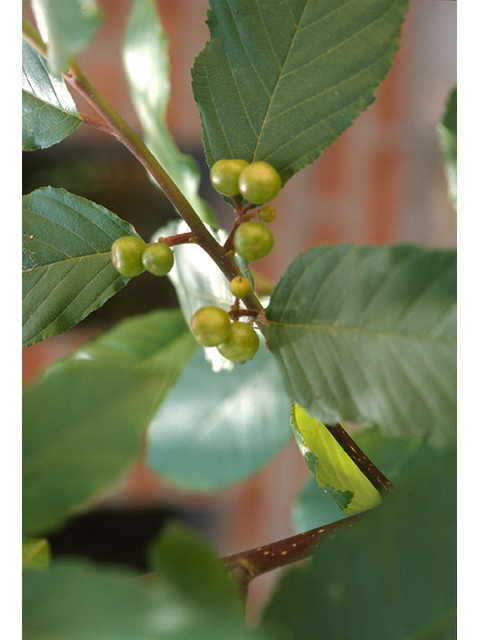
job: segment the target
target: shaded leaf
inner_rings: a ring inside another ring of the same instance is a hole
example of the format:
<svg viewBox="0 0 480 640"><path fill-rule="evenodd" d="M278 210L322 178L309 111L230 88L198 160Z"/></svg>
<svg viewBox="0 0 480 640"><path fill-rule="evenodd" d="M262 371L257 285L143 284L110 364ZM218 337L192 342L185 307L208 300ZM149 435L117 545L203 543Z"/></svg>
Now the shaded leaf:
<svg viewBox="0 0 480 640"><path fill-rule="evenodd" d="M233 581L219 561L212 548L197 534L178 522L173 522L168 524L149 549L149 559L160 583L167 581L173 585L186 601L211 610L221 612L227 626L229 617L231 624L240 623L242 619L242 613L239 594Z"/></svg>
<svg viewBox="0 0 480 640"><path fill-rule="evenodd" d="M62 0L32 0L32 7L37 25L43 40L47 43L48 63L53 74L58 76L67 70L70 57L85 48L98 29L102 17L95 0L70 0L66 2Z"/></svg>
<svg viewBox="0 0 480 640"><path fill-rule="evenodd" d="M200 112L206 156L209 165L222 158L238 157L248 161L265 160L277 168L284 183L295 173L315 160L354 120L374 99L376 90L388 71L397 50L401 24L407 7L407 0L324 0L320 2L308 0L264 0L246 5L238 0L212 0L208 18L211 40L197 58L192 71L194 96Z"/></svg>
<svg viewBox="0 0 480 640"><path fill-rule="evenodd" d="M26 538L22 540L22 568L37 569L43 570L49 566L50 562L50 549L48 540L43 538L39 539L31 538Z"/></svg>
<svg viewBox="0 0 480 640"><path fill-rule="evenodd" d="M139 451L142 432L169 389L176 381L182 369L197 347L178 310L154 312L123 321L112 329L49 368L42 378L23 393L23 522L25 535L36 535L58 526L68 517L72 509L81 505L94 493L114 482L127 465L133 462Z"/></svg>
<svg viewBox="0 0 480 640"><path fill-rule="evenodd" d="M353 245L326 246L315 248L297 258L289 267L275 288L265 315L272 324L266 325L268 345L280 365L287 394L311 416L327 424L347 421L375 424L388 436L425 437L433 442L442 443L455 438L456 412L456 252L452 250L427 250L412 246L380 247L361 247Z"/></svg>
<svg viewBox="0 0 480 640"><path fill-rule="evenodd" d="M279 373L273 358L262 345L253 360L236 366L233 371L213 371L210 363L205 359L204 350L200 348L185 369L181 377L153 418L148 430L147 439L149 465L171 482L190 489L210 491L221 488L250 476L275 455L291 436L289 421L289 402L283 390Z"/></svg>
<svg viewBox="0 0 480 640"><path fill-rule="evenodd" d="M319 486L324 488L338 506L347 516L376 506L381 500L380 494L338 443L322 423L312 418L302 408L294 406L292 410L292 424L298 445L303 456L308 459L308 465L315 477Z"/></svg>
<svg viewBox="0 0 480 640"><path fill-rule="evenodd" d="M45 187L23 196L22 276L23 316L23 347L29 346L46 338L66 331L100 306L128 282L128 278L120 276L111 263L111 244L119 237L136 234L132 226L101 206L61 189Z"/></svg>
<svg viewBox="0 0 480 640"><path fill-rule="evenodd" d="M22 151L29 151L49 147L59 142L72 133L82 122L72 98L63 80L52 75L47 68L46 60L31 47L24 39L22 45Z"/></svg>
<svg viewBox="0 0 480 640"><path fill-rule="evenodd" d="M150 583L139 579L129 571L116 567L99 568L90 563L68 560L58 560L48 572L25 572L23 584L23 637L39 640L122 640L235 640L266 640L270 637L267 632L255 632L246 628L239 611L234 616L224 594L221 606L207 598L201 603L193 600L177 588L176 581L167 577L160 582ZM180 577L187 566L179 554L169 563L176 566L176 575ZM204 557L204 565L211 575L219 560ZM192 544L183 536L181 542L189 556ZM201 585L205 589L205 582L201 576L195 575L196 580L202 580Z"/></svg>
<svg viewBox="0 0 480 640"><path fill-rule="evenodd" d="M437 132L444 159L444 165L449 194L453 203L456 208L457 198L457 88L455 87L450 94L447 101L444 115L441 124L437 127Z"/></svg>
<svg viewBox="0 0 480 640"><path fill-rule="evenodd" d="M352 528L323 543L316 552L309 566L293 569L284 576L264 615L263 626L279 637L291 637L297 640L311 640L313 628L321 639L355 640L359 638L399 640L451 640L455 639L456 574L456 450L425 448L394 491Z"/></svg>
<svg viewBox="0 0 480 640"><path fill-rule="evenodd" d="M179 188L202 219L209 224L216 226L215 216L208 204L198 196L200 177L198 166L193 158L180 152L175 143L167 127L166 114L170 93L170 74L167 37L163 29L153 0L136 0L133 4L123 48L123 61L132 100L144 131L144 139L147 146Z"/></svg>

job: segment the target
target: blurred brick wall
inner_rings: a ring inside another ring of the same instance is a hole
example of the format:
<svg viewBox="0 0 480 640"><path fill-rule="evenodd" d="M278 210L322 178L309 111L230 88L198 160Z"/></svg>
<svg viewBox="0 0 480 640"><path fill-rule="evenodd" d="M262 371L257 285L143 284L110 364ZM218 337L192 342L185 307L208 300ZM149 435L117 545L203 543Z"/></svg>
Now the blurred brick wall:
<svg viewBox="0 0 480 640"><path fill-rule="evenodd" d="M456 214L448 199L435 128L442 115L446 97L456 81L456 3L445 0L412 0L404 26L400 50L389 75L379 89L376 102L313 164L292 178L276 199L277 219L272 225L276 243L271 254L254 266L275 282L298 253L321 243L353 242L374 244L409 241L438 246L454 245L456 240ZM291 534L289 519L290 506L307 473L295 447L290 446L266 469L249 481L215 496L201 498L182 493L161 483L149 473L141 462L110 497L111 503L135 504L170 503L213 510L218 516L219 527L212 534L221 553L230 553ZM172 96L168 111L168 124L181 149L201 154L201 133L199 117L191 92L190 71L194 59L210 36L205 21L208 4L205 0L156 0L170 44ZM89 79L137 131L138 123L126 90L120 62L123 36L131 3L126 0L99 0L105 15L104 24L88 51L77 56L78 62ZM58 356L67 353L94 332L90 327L84 335L80 326L68 334L50 339L27 350L25 375L29 378ZM70 143L86 139L93 144L104 145L105 135L87 127L82 127L70 137ZM253 587L260 595L272 580L267 577ZM222 216L229 216L222 199L214 200ZM32 21L28 2L24 1L24 16ZM79 104L79 109L91 114L90 107Z"/></svg>

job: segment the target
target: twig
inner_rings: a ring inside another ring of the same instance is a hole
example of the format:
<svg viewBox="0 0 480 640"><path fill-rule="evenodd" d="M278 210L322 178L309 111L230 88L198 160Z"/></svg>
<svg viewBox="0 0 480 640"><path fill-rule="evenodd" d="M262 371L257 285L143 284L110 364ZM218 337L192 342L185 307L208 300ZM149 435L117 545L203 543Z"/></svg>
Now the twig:
<svg viewBox="0 0 480 640"><path fill-rule="evenodd" d="M284 567L309 557L324 540L340 531L352 527L356 521L367 512L363 512L335 522L263 546L227 556L221 559L238 586L243 600L247 597L249 584L256 577L273 570Z"/></svg>
<svg viewBox="0 0 480 640"><path fill-rule="evenodd" d="M325 425L328 430L342 448L366 477L379 492L381 494L385 494L394 489L394 486L372 462L363 452L339 423L334 425Z"/></svg>

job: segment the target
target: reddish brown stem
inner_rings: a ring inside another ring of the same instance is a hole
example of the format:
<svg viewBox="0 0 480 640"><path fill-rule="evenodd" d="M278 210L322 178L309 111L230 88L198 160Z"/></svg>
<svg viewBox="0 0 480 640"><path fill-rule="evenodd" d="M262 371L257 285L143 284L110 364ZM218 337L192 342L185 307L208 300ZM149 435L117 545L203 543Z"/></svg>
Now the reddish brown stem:
<svg viewBox="0 0 480 640"><path fill-rule="evenodd" d="M390 492L395 487L381 472L362 451L350 436L339 423L334 425L325 425L331 434L347 454L378 491L382 494Z"/></svg>
<svg viewBox="0 0 480 640"><path fill-rule="evenodd" d="M161 237L157 239L157 243L161 243L165 244L169 246L173 246L190 243L192 242L196 242L195 235L191 232L187 232L185 233L179 234L166 237ZM151 244L156 244L155 242Z"/></svg>
<svg viewBox="0 0 480 640"><path fill-rule="evenodd" d="M245 316L255 317L259 315L259 311L254 309L245 309L235 308L235 304L234 307L229 311L229 315L234 319L236 319L240 317ZM236 303L237 301L239 299L236 299Z"/></svg>
<svg viewBox="0 0 480 640"><path fill-rule="evenodd" d="M243 598L246 599L249 585L253 579L265 573L302 560L310 556L324 540L342 530L350 528L365 513L360 513L344 519L310 530L306 532L253 549L223 557L222 561L238 585Z"/></svg>

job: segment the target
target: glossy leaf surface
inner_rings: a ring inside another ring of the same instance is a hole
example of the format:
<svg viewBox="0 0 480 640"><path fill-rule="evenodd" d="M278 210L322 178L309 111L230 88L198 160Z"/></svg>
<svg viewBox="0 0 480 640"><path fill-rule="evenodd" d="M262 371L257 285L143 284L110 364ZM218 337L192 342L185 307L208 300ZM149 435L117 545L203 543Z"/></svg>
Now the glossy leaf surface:
<svg viewBox="0 0 480 640"><path fill-rule="evenodd" d="M136 235L132 226L101 206L61 189L45 187L23 196L22 276L23 316L23 347L29 346L46 338L66 331L100 306L127 283L128 279L120 276L111 263L111 246L114 240L122 236Z"/></svg>
<svg viewBox="0 0 480 640"><path fill-rule="evenodd" d="M22 40L22 151L30 151L49 147L59 142L72 133L82 122L72 98L63 80L52 75L48 70L46 60L39 54L26 42Z"/></svg>
<svg viewBox="0 0 480 640"><path fill-rule="evenodd" d="M70 57L85 48L96 32L101 22L101 15L95 0L48 0L32 0L32 7L41 36L47 44L48 64L53 74L58 76L67 70Z"/></svg>
<svg viewBox="0 0 480 640"><path fill-rule="evenodd" d="M203 220L210 224L215 224L215 216L207 203L199 197L200 172L193 158L180 152L167 127L166 114L170 93L170 69L168 57L168 41L162 26L153 0L136 0L133 5L125 38L123 53L123 62L133 103L143 128L145 143Z"/></svg>
<svg viewBox="0 0 480 640"><path fill-rule="evenodd" d="M324 245L301 255L291 264L275 288L265 316L272 324L266 326L269 347L281 367L287 394L313 417L328 424L347 421L377 424L387 436L424 437L441 444L455 437L456 411L456 251L426 250L412 246L380 247L361 247L354 245Z"/></svg>
<svg viewBox="0 0 480 640"><path fill-rule="evenodd" d="M112 329L49 368L42 378L24 392L23 407L23 499L25 535L37 535L58 526L67 518L73 508L80 506L94 493L114 482L127 465L133 462L139 451L142 432L169 389L176 381L186 363L197 347L178 310L155 312L123 321Z"/></svg>
<svg viewBox="0 0 480 640"><path fill-rule="evenodd" d="M429 640L455 640L456 578L456 451L424 448L392 494L350 529L322 543L308 566L292 570L285 575L268 607L264 620L265 627L277 631L277 637L290 637L299 640L311 640L313 629L322 629L317 637L350 640L365 638L372 640L410 640L414 638Z"/></svg>
<svg viewBox="0 0 480 640"><path fill-rule="evenodd" d="M249 161L264 160L276 167L284 183L295 173L315 160L354 120L374 99L376 90L390 68L397 49L401 25L407 6L407 0L289 0L282 2L267 0L246 4L237 0L213 0L208 17L211 39L195 61L192 73L194 94L201 116L205 151L209 165L222 158L241 158Z"/></svg>
<svg viewBox="0 0 480 640"><path fill-rule="evenodd" d="M278 369L273 358L262 345L253 360L235 366L233 371L213 371L211 363L206 360L203 347L196 353L154 417L149 427L147 439L149 465L173 483L194 490L212 491L246 478L255 472L275 455L291 436L289 421L289 401L284 393Z"/></svg>

